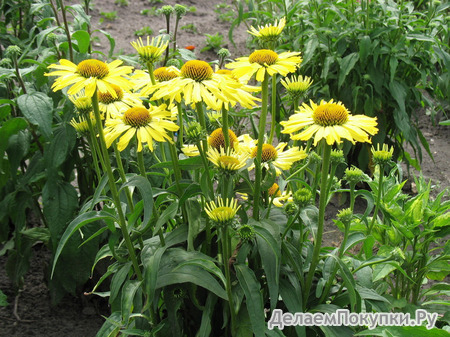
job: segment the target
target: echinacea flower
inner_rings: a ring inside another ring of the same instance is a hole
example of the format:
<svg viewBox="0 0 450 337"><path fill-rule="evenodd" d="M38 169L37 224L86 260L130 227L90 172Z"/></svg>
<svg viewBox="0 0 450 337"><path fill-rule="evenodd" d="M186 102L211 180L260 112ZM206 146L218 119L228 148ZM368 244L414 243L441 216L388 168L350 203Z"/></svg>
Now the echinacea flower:
<svg viewBox="0 0 450 337"><path fill-rule="evenodd" d="M282 32L285 26L286 22L286 18L283 17L282 19L278 21L276 20L274 24L273 25L269 24L267 24L264 26L258 26L258 30L252 26L251 27L249 31L246 31L249 33L255 36L260 40L263 42L270 42L275 41L278 39Z"/></svg>
<svg viewBox="0 0 450 337"><path fill-rule="evenodd" d="M210 202L205 205L205 211L210 219L221 225L224 225L228 223L233 220L236 214L240 207L241 206L237 206L237 199L225 199L225 201L219 196L216 204L215 200Z"/></svg>
<svg viewBox="0 0 450 337"><path fill-rule="evenodd" d="M52 64L47 67L58 70L44 74L47 76L58 76L52 86L53 91L61 90L66 87L71 86L67 93L72 96L84 89L86 97L92 97L96 89L103 92L108 92L113 96L117 95L112 85L116 85L122 88L122 90L128 91L132 88L132 84L128 79L123 77L132 72L132 67L128 66L121 66L122 60L115 60L109 64L95 59L89 59L82 61L77 65L66 59L61 59L59 64Z"/></svg>
<svg viewBox="0 0 450 337"><path fill-rule="evenodd" d="M270 144L263 144L262 149L261 163L264 167L268 168L271 163L275 168L278 175L281 174L281 170L289 170L294 163L307 157L307 155L303 148L299 148L298 146L292 147L286 150L284 150L288 143L281 142L275 147ZM250 155L252 158L256 158L257 152L257 141L253 142L253 147L249 147ZM254 168L254 164L248 168L250 170ZM241 147L241 152L243 149Z"/></svg>
<svg viewBox="0 0 450 337"><path fill-rule="evenodd" d="M280 196L276 196L273 200L273 205L277 207L283 207L283 205L287 202L293 202L293 200L292 191L283 191Z"/></svg>
<svg viewBox="0 0 450 337"><path fill-rule="evenodd" d="M220 150L220 148L225 148L225 137L222 128L218 128L211 133L208 138L208 145L218 150ZM228 129L229 138L230 142L230 147L234 149L238 142L237 136L235 134L232 130Z"/></svg>
<svg viewBox="0 0 450 337"><path fill-rule="evenodd" d="M69 99L71 100L74 105L76 110L80 115L85 116L89 114L93 111L92 101L91 97L87 97L84 95L84 91L81 91L81 92L74 95L69 95Z"/></svg>
<svg viewBox="0 0 450 337"><path fill-rule="evenodd" d="M388 163L392 158L394 149L392 146L389 150L389 146L387 144L383 144L381 148L380 149L380 144L377 144L377 148L375 149L372 145L371 153L372 151L373 161L376 165L383 165Z"/></svg>
<svg viewBox="0 0 450 337"><path fill-rule="evenodd" d="M139 91L140 97L148 97L158 88L154 85L153 85L148 71L137 70L132 77L132 80L134 84L134 90ZM153 73L156 83L166 82L171 80L176 77L180 76L180 70L173 66L167 67L160 67L154 70Z"/></svg>
<svg viewBox="0 0 450 337"><path fill-rule="evenodd" d="M322 139L326 139L327 144L341 143L343 138L348 140L354 144L357 142L365 142L372 143L367 135L375 135L378 131L376 117L374 118L363 115L352 115L341 102L334 103L332 99L328 102L322 100L319 106L310 100L310 106L305 103L301 106L298 112L291 116L288 121L284 121L279 123L285 127L282 133L291 133L291 139L296 140L308 140L314 137L314 146ZM295 134L298 130L300 133Z"/></svg>
<svg viewBox="0 0 450 337"><path fill-rule="evenodd" d="M166 105L156 106L152 106L148 109L144 107L133 107L125 111L122 116L113 116L106 121L104 130L107 147L111 146L114 140L121 137L117 145L120 152L128 146L131 139L136 135L137 137L137 151L142 151L142 143L147 143L151 151L153 151L153 139L159 142L172 141L166 131L177 131L180 127L171 121L171 112L166 109Z"/></svg>
<svg viewBox="0 0 450 337"><path fill-rule="evenodd" d="M289 78L287 77L281 80L280 82L285 88L289 96L293 99L297 99L303 96L306 91L308 90L312 83L313 82L310 77L297 76L294 75Z"/></svg>
<svg viewBox="0 0 450 337"><path fill-rule="evenodd" d="M139 55L140 60L145 64L150 63L152 64L156 62L165 51L169 43L168 39L164 41L162 35L156 38L152 38L150 42L150 36L147 36L147 45L143 44L142 38L140 38L136 41L131 42L131 45L135 48Z"/></svg>
<svg viewBox="0 0 450 337"><path fill-rule="evenodd" d="M241 169L246 166L246 162L249 157L249 155L245 153L238 153L229 147L225 153L223 146L218 151L215 147L210 147L207 154L208 158L215 166L224 171L230 173L235 172Z"/></svg>
<svg viewBox="0 0 450 337"><path fill-rule="evenodd" d="M70 120L70 125L76 130L79 135L83 136L88 134L89 132L89 126L87 121L85 117L84 116L80 116L77 118L72 118L71 122ZM94 126L95 124L95 118L91 118L91 121Z"/></svg>
<svg viewBox="0 0 450 337"><path fill-rule="evenodd" d="M232 69L233 76L248 80L256 73L256 80L260 82L264 80L266 73L271 76L274 74L280 74L285 77L289 73L295 72L297 68L301 63L302 59L299 52L285 52L278 54L272 50L264 49L254 51L249 57L245 57L237 58L236 62L229 63L225 65L227 68Z"/></svg>
<svg viewBox="0 0 450 337"><path fill-rule="evenodd" d="M130 107L143 105L142 101L134 93L124 92L120 87L115 85L111 85L116 93L115 97L108 92L98 91L98 99L99 107L100 111L105 112L108 119L113 115L121 114L119 113L130 108Z"/></svg>
<svg viewBox="0 0 450 337"><path fill-rule="evenodd" d="M163 99L180 102L182 97L186 105L193 105L200 102L204 102L210 109L219 110L222 103L242 102L244 106L248 107L248 97L235 88L241 86L231 79L214 73L210 65L206 62L198 60L190 60L185 63L179 72L179 76L167 82L155 84L155 91L152 100Z"/></svg>

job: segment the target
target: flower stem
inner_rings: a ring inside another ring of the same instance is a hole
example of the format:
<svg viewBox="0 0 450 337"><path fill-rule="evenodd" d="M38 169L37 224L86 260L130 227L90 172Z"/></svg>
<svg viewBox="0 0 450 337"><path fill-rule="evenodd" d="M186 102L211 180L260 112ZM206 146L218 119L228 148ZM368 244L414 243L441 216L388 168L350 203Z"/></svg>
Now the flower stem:
<svg viewBox="0 0 450 337"><path fill-rule="evenodd" d="M275 131L276 119L276 74L274 74L273 76L272 74L271 99L271 126L269 139L268 143L271 144L273 140Z"/></svg>
<svg viewBox="0 0 450 337"><path fill-rule="evenodd" d="M259 121L258 141L257 146L257 151L255 161L255 187L254 191L253 214L253 218L258 221L260 217L259 210L259 206L261 190L262 166L261 167L262 147L263 147L265 130L267 113L268 93L268 75L266 72L264 79L262 83L262 94L261 113Z"/></svg>
<svg viewBox="0 0 450 337"><path fill-rule="evenodd" d="M225 144L225 152L227 151L230 146L230 142L229 133L228 128L229 130L228 121L228 111L223 105L222 110L222 131L224 136Z"/></svg>
<svg viewBox="0 0 450 337"><path fill-rule="evenodd" d="M379 208L381 197L382 191L382 187L384 175L384 165L379 165L379 175L378 190L377 194L376 205L370 226L369 226L367 235L370 235L375 224Z"/></svg>
<svg viewBox="0 0 450 337"><path fill-rule="evenodd" d="M230 240L228 232L228 225L223 225L222 232L222 254L225 274L226 280L226 287L229 305L231 318L231 334L233 337L236 325L236 316L234 308L234 304L231 286L231 281L229 263L230 256L229 243Z"/></svg>
<svg viewBox="0 0 450 337"><path fill-rule="evenodd" d="M106 145L102 124L99 109L97 93L97 89L96 89L92 98L92 102L97 129L99 136L100 147L103 155L104 169L108 176L108 182L113 199L119 218L119 224L132 264L138 280L142 280L143 279L132 241L129 235L125 217L122 210L119 194L116 186L112 169L109 159L108 152Z"/></svg>
<svg viewBox="0 0 450 337"><path fill-rule="evenodd" d="M120 152L117 147L116 141L114 141L113 144L114 151L118 168L119 174L121 178L122 182L122 184L126 183L126 177L124 169L121 158ZM130 210L132 213L134 210L134 206L132 196L129 188L127 186L125 190L125 191Z"/></svg>
<svg viewBox="0 0 450 337"><path fill-rule="evenodd" d="M328 175L330 163L331 145L329 145L323 140L324 147L322 164L320 193L319 206L318 222L316 238L315 238L313 254L309 270L307 276L305 284L304 295L303 294L304 302L304 309L306 309L306 305L308 301L309 294L312 284L313 279L317 265L318 265L322 243L322 239L324 226L324 220L325 210L328 198L327 193L327 185Z"/></svg>

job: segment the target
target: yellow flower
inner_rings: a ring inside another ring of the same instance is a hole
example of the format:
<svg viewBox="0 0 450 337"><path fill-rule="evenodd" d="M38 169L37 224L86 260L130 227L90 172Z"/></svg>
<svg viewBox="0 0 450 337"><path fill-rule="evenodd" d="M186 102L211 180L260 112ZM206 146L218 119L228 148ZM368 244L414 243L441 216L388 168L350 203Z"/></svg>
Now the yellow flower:
<svg viewBox="0 0 450 337"><path fill-rule="evenodd" d="M371 153L372 151L373 160L376 166L377 165L383 165L391 161L393 155L394 149L392 146L389 150L389 146L387 144L383 144L380 150L380 144L377 144L377 149L375 149L372 145Z"/></svg>
<svg viewBox="0 0 450 337"><path fill-rule="evenodd" d="M249 31L246 31L249 33L255 36L259 39L264 42L269 41L267 42L273 41L278 39L278 38L281 34L284 28L286 23L286 19L282 18L278 23L276 20L274 25L272 25L268 24L264 26L258 26L258 30L252 26L251 27Z"/></svg>
<svg viewBox="0 0 450 337"><path fill-rule="evenodd" d="M199 156L200 154L197 145L189 144L183 144L181 151L188 157L192 157Z"/></svg>
<svg viewBox="0 0 450 337"><path fill-rule="evenodd" d="M121 66L122 60L116 60L108 64L95 59L89 59L82 61L77 65L66 59L61 59L59 64L53 64L47 67L57 69L56 71L44 74L47 76L58 76L52 86L53 91L60 90L68 86L72 86L68 91L69 96L75 94L85 88L85 96L92 97L96 89L103 92L108 92L115 98L116 92L112 86L112 84L119 86L123 90L128 91L132 88L132 84L126 77L122 77L132 72L132 67L128 66Z"/></svg>
<svg viewBox="0 0 450 337"><path fill-rule="evenodd" d="M225 148L225 139L224 134L221 127L212 132L208 138L208 142L209 146L218 149L216 150L220 150L220 148ZM234 149L234 148L237 144L238 140L234 132L230 129L228 129L229 139L230 143L230 147Z"/></svg>
<svg viewBox="0 0 450 337"><path fill-rule="evenodd" d="M134 91L140 91L140 97L147 97L151 95L157 88L157 87L152 84L150 76L147 71L141 70L136 70L132 78L134 85ZM154 70L154 76L157 83L166 82L180 75L180 70L173 66L168 67L161 67Z"/></svg>
<svg viewBox="0 0 450 337"><path fill-rule="evenodd" d="M277 207L283 207L284 203L287 202L292 202L293 200L292 192L290 191L283 191L280 196L275 197L273 200L273 205L275 205Z"/></svg>
<svg viewBox="0 0 450 337"><path fill-rule="evenodd" d="M118 145L119 151L125 150L132 138L137 134L137 151L142 151L142 144L147 143L151 151L153 151L153 139L159 142L171 141L171 138L167 135L166 131L176 131L180 128L171 121L171 112L166 110L166 105L162 105L157 107L151 105L149 110L143 107L134 107L125 111L122 116L113 116L105 122L105 139L108 148L114 140L121 136Z"/></svg>
<svg viewBox="0 0 450 337"><path fill-rule="evenodd" d="M89 127L88 123L84 117L82 116L81 115L78 119L72 118L70 125L82 136L83 136L89 133ZM93 125L95 125L95 119L93 119L92 122Z"/></svg>
<svg viewBox="0 0 450 337"><path fill-rule="evenodd" d="M291 133L291 139L296 140L310 140L314 135L314 146L322 139L326 139L327 144L341 143L343 138L355 144L355 141L360 142L371 142L368 135L375 135L378 131L376 117L374 118L363 115L351 115L350 113L341 102L334 103L332 99L328 102L322 100L318 106L310 100L310 107L305 103L301 106L299 111L290 117L288 121L284 121L279 123L285 127L282 133ZM293 135L296 131L301 131L300 133Z"/></svg>
<svg viewBox="0 0 450 337"><path fill-rule="evenodd" d="M290 78L285 77L287 78L280 80L281 84L285 87L287 92L292 99L296 99L301 97L309 88L313 82L310 77L296 76L294 75Z"/></svg>
<svg viewBox="0 0 450 337"><path fill-rule="evenodd" d="M220 224L225 224L231 221L235 216L240 207L241 206L237 206L237 199L225 199L225 203L221 197L218 197L217 205L215 201L208 202L205 206L205 211L210 219Z"/></svg>
<svg viewBox="0 0 450 337"><path fill-rule="evenodd" d="M133 93L124 92L121 88L113 84L112 86L116 93L115 97L108 92L98 91L98 97L99 107L100 111L105 112L108 119L113 115L120 115L122 110L126 110L134 106L143 106L142 101Z"/></svg>
<svg viewBox="0 0 450 337"><path fill-rule="evenodd" d="M164 52L169 44L169 40L163 41L162 36L156 38L152 38L151 43L148 35L147 38L147 45L143 44L142 38L140 38L136 41L131 42L131 44L137 51L142 62L146 63L150 62L151 64L155 63Z"/></svg>
<svg viewBox="0 0 450 337"><path fill-rule="evenodd" d="M256 73L256 81L263 82L266 73L271 76L274 74L280 74L285 77L288 73L295 72L297 68L301 63L302 59L299 52L284 52L280 54L268 49L255 50L249 57L244 57L238 58L236 62L233 62L226 65L227 68L232 69L233 76L238 78L249 79Z"/></svg>
<svg viewBox="0 0 450 337"><path fill-rule="evenodd" d="M294 163L307 157L307 155L303 148L296 147L292 147L285 151L284 150L288 143L281 142L275 147L270 144L263 144L262 149L262 154L261 159L263 167L269 168L269 164L273 164L275 168L278 175L281 174L281 170L289 170ZM257 141L255 141L248 148L251 157L256 159L257 149ZM254 164L248 169L250 170L254 168Z"/></svg>
<svg viewBox="0 0 450 337"><path fill-rule="evenodd" d="M75 107L77 112L81 115L85 116L93 111L92 102L91 98L89 97L84 96L84 90L81 91L81 92L74 95L69 95L69 99L71 100Z"/></svg>
<svg viewBox="0 0 450 337"><path fill-rule="evenodd" d="M243 153L238 153L230 148L225 152L223 147L220 148L220 151L213 147L210 147L207 155L209 160L216 166L221 169L228 172L232 172L237 171L241 169L246 166L246 162L249 157L249 154Z"/></svg>
<svg viewBox="0 0 450 337"><path fill-rule="evenodd" d="M248 102L249 98L236 88L241 86L241 84L228 77L214 73L210 65L206 62L198 60L192 60L185 63L181 69L180 76L166 82L157 83L154 89L155 93L151 100L163 99L180 102L182 94L186 105L193 105L199 102L205 102L209 109L220 110L222 104L226 104L235 102L239 102L244 106L249 107Z"/></svg>
<svg viewBox="0 0 450 337"><path fill-rule="evenodd" d="M278 184L276 183L274 183L268 190L268 195L272 197L272 196L279 197L281 196L281 192Z"/></svg>

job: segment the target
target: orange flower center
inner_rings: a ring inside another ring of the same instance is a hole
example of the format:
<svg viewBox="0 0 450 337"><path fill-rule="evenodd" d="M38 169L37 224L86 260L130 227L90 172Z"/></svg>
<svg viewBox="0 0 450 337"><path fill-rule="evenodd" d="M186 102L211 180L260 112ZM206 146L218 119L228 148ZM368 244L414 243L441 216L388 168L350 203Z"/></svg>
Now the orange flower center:
<svg viewBox="0 0 450 337"><path fill-rule="evenodd" d="M277 154L278 155L276 150L272 145L268 144L263 144L262 149L262 156L261 158L262 162L266 162L271 160L275 160L277 158ZM252 151L251 155L254 159L256 157L257 153L257 147L255 147Z"/></svg>
<svg viewBox="0 0 450 337"><path fill-rule="evenodd" d="M107 65L103 62L95 59L90 59L82 61L78 64L77 69L77 73L86 78L94 77L98 79L101 79L105 77L109 74L109 69Z"/></svg>
<svg viewBox="0 0 450 337"><path fill-rule="evenodd" d="M148 125L148 124L152 119L149 112L146 108L140 107L135 107L127 110L124 114L123 119L124 123L136 128L142 127Z"/></svg>
<svg viewBox="0 0 450 337"><path fill-rule="evenodd" d="M181 71L182 76L186 78L190 78L198 82L211 79L213 72L212 68L207 62L198 60L192 60L187 62L182 66Z"/></svg>
<svg viewBox="0 0 450 337"><path fill-rule="evenodd" d="M262 66L268 66L272 65L276 62L278 58L278 54L275 52L271 50L261 49L263 50L258 50L252 53L249 57L249 62L252 63L257 63Z"/></svg>
<svg viewBox="0 0 450 337"><path fill-rule="evenodd" d="M220 151L220 147L225 148L225 138L221 127L212 132L208 140L210 146L214 147L215 148ZM233 131L229 129L228 130L230 143L230 147L234 149L235 144L238 142L237 137Z"/></svg>
<svg viewBox="0 0 450 337"><path fill-rule="evenodd" d="M313 112L312 116L314 123L325 127L328 126L340 125L345 124L348 120L348 113L347 109L343 106L339 104L333 103L325 103L327 104L322 104L318 106Z"/></svg>
<svg viewBox="0 0 450 337"><path fill-rule="evenodd" d="M274 196L278 197L281 196L281 191L280 193L279 185L275 183L268 189L268 192L269 196Z"/></svg>
<svg viewBox="0 0 450 337"><path fill-rule="evenodd" d="M113 84L110 84L110 85L114 90L116 93L116 97L114 97L108 92L98 92L98 101L104 104L109 104L114 102L119 101L123 99L123 93L122 89L118 86Z"/></svg>
<svg viewBox="0 0 450 337"><path fill-rule="evenodd" d="M155 70L154 73L155 78L160 82L163 82L168 81L178 76L177 75L175 72L167 71L168 67L160 67Z"/></svg>

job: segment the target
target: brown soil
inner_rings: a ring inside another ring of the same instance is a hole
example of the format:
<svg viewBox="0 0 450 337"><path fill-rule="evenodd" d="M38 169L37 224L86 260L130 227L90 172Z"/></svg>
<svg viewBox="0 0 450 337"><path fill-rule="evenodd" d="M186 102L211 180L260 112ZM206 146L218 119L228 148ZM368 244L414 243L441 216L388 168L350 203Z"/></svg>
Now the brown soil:
<svg viewBox="0 0 450 337"><path fill-rule="evenodd" d="M67 296L57 307L51 305L45 279L45 267L48 263L49 255L44 247L36 246L30 270L25 279L25 285L18 300L17 313L22 320L18 321L13 312L14 307L15 293L3 267L6 262L6 257L0 257L0 288L8 297L9 306L0 308L0 336L46 336L85 337L94 336L104 321L99 312L99 308L95 307L92 300L85 299L81 291L78 297ZM101 29L110 33L116 41L115 52L126 54L135 53L129 42L136 40L135 31L149 25L156 36L160 29L165 28L165 20L159 16L144 16L139 13L144 9L159 8L163 4L151 4L151 0L128 0L128 7L120 7L111 0L95 0L92 14L93 29ZM180 27L192 23L197 29L197 33L179 30L178 43L180 47L194 45L199 58L209 61L217 58L213 52L199 53L205 45L205 34L214 34L218 32L224 35L224 47L229 48L234 58L247 54L246 45L247 34L245 26L241 25L234 33L235 47L228 41L229 22L218 22L218 13L214 12L219 1L199 0L165 0L163 5L179 3L188 6L196 6L196 12L187 14L181 21ZM450 186L450 127L433 126L428 116L421 112L418 118L423 134L429 143L434 158L433 162L425 153L422 164L423 176L442 188ZM337 246L340 241L340 232L330 221L339 209L346 206L339 205L334 199L327 210L327 221L323 243L328 246ZM95 49L107 53L109 49L109 43L103 35L96 33L99 38L95 43ZM118 18L113 21L106 20L100 25L101 12L111 12L117 10ZM221 3L232 4L229 0ZM74 0L67 3L80 3ZM108 310L104 307L100 310Z"/></svg>

